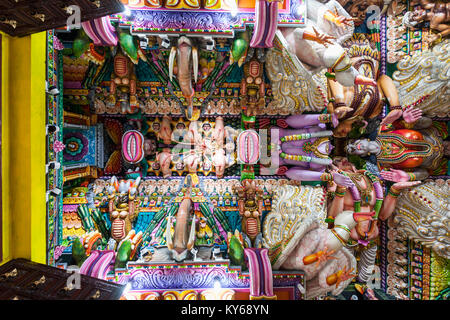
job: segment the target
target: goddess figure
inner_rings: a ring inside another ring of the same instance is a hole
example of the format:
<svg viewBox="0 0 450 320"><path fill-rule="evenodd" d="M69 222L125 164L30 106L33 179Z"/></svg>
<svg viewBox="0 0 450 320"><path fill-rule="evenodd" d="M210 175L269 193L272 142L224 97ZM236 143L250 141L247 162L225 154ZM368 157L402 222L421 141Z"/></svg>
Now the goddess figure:
<svg viewBox="0 0 450 320"><path fill-rule="evenodd" d="M362 156L374 155L379 168L384 169L380 174L383 179L396 182L407 181L414 181L426 179L429 175L429 172L438 168L444 155L448 155L446 147L444 150L444 145L448 145L448 142L444 142L437 129L433 127L431 119L425 117L421 118L421 110L411 108L404 111L403 116L404 120L397 120L390 124L386 124L389 120L384 120L382 124L377 138L373 141L366 139L358 140L348 145L347 150L348 153Z"/></svg>

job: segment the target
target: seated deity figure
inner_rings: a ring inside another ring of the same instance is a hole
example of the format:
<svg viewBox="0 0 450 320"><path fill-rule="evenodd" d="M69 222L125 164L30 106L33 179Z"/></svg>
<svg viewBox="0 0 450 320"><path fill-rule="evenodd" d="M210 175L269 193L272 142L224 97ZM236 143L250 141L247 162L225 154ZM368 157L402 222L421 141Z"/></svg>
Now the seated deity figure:
<svg viewBox="0 0 450 320"><path fill-rule="evenodd" d="M384 180L396 182L414 181L426 179L429 175L429 172L438 168L444 155L448 155L447 148L443 148L449 143L443 141L437 129L433 127L431 119L425 117L421 117L422 112L418 109L410 108L404 111L403 116L404 120L397 120L392 123L388 120L383 121L378 134L377 138L373 141L366 139L357 140L353 143L347 144L347 152L354 155L365 156L373 155L370 160L376 163L381 171L380 174Z"/></svg>
<svg viewBox="0 0 450 320"><path fill-rule="evenodd" d="M315 73L325 68L330 69L334 74L335 80L345 86L352 86L355 84L377 86L375 81L359 73L351 64L350 58L346 55L346 51L341 44L352 36L354 29L353 20L337 1L333 0L313 0L307 2L307 15L306 28L284 28L280 30L287 42L289 50L296 55L306 68Z"/></svg>
<svg viewBox="0 0 450 320"><path fill-rule="evenodd" d="M337 216L342 212L346 210L351 210L356 223L354 228L344 228L350 238L345 244L354 248L354 250L359 251L360 257L358 264L358 280L362 282L368 282L371 273L370 266L374 265L377 248L375 240L378 237L379 231L377 223L379 219L385 220L391 215L395 208L401 190L417 185L421 181L416 181L398 182L392 185L387 195L385 196L381 182L379 178L367 170L358 170L347 158L335 157L332 166L333 170L350 178L354 184L349 188L334 183L330 183L328 191L332 194L332 200L328 207L328 216L327 221L331 226L338 227ZM325 260L328 254L326 251L321 258Z"/></svg>

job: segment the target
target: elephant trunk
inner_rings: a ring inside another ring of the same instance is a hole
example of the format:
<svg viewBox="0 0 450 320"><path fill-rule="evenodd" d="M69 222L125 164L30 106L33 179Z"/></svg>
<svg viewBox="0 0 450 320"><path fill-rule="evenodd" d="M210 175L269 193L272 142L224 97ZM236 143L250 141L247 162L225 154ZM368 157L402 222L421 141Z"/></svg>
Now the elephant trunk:
<svg viewBox="0 0 450 320"><path fill-rule="evenodd" d="M187 247L189 235L189 228L188 224L190 211L191 211L192 201L189 199L184 199L181 203L177 214L175 230L173 242L174 250L179 254L187 250Z"/></svg>

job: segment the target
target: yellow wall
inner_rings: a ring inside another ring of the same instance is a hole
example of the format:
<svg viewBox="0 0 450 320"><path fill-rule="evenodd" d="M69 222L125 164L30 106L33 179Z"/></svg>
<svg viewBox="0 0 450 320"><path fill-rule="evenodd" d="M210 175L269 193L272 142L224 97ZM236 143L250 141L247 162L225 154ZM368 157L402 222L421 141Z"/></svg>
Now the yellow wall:
<svg viewBox="0 0 450 320"><path fill-rule="evenodd" d="M36 35L20 38L13 38L3 35L2 106L2 131L3 137L2 142L3 164L2 172L3 186L3 248L4 262L16 258L25 258L42 263L46 263L46 211L45 194L46 190L45 179L45 141L46 107L45 103L46 47L46 36L44 32Z"/></svg>

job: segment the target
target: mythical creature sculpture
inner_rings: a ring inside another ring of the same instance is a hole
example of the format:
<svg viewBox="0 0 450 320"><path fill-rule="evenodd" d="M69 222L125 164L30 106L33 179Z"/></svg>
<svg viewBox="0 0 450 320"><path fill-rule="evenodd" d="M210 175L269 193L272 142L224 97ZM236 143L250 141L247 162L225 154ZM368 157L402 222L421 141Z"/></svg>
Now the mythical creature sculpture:
<svg viewBox="0 0 450 320"><path fill-rule="evenodd" d="M409 238L419 242L426 247L431 247L435 253L447 259L450 259L450 236L449 238L450 219L449 215L450 209L450 180L442 181L429 181L414 187L407 191L403 192L398 198L394 213L394 222L398 231L405 234Z"/></svg>
<svg viewBox="0 0 450 320"><path fill-rule="evenodd" d="M111 223L111 237L117 242L119 242L126 238L128 234L132 231L132 223L137 217L139 213L135 198L137 189L140 183L140 178L138 178L134 181L130 180L126 181L124 180L118 181L115 176L111 178L107 191L109 195L109 201L108 205Z"/></svg>
<svg viewBox="0 0 450 320"><path fill-rule="evenodd" d="M242 181L242 186L235 188L235 192L237 192L239 196L238 203L239 213L241 217L242 231L242 235L246 249L251 247L260 248L262 239L261 228L261 221L263 209L262 189L256 187L256 184L254 180L247 179Z"/></svg>
<svg viewBox="0 0 450 320"><path fill-rule="evenodd" d="M305 264L303 258L326 251L327 238L330 233L324 222L326 214L326 204L324 200L324 190L320 187L284 185L275 191L271 212L266 217L263 224L264 247L269 249L269 256L274 270L303 270L306 274L307 300L315 297L324 295L330 292L336 296L345 289L353 277L352 271L356 269L356 260L349 250L342 245L333 252L335 259L329 260L324 263L313 264L309 263ZM343 219L345 223L353 221L352 212L343 214Z"/></svg>
<svg viewBox="0 0 450 320"><path fill-rule="evenodd" d="M110 94L107 99L107 105L112 106L119 102L122 113L134 113L139 105L136 94L137 90L137 79L134 70L134 65L127 56L119 52L114 58L114 71L111 77ZM118 102L116 96L116 90L120 91L117 94L118 98Z"/></svg>
<svg viewBox="0 0 450 320"><path fill-rule="evenodd" d="M264 108L265 104L265 85L263 71L263 64L255 57L244 65L244 76L241 82L241 106L245 113L245 115L249 117L258 115L260 109Z"/></svg>
<svg viewBox="0 0 450 320"><path fill-rule="evenodd" d="M450 58L450 40L447 39L442 42L434 46L431 50L427 50L420 53L405 57L397 63L397 70L393 75L393 80L399 94L400 103L404 108L414 106L422 110L424 115L431 117L450 117L450 65L448 62Z"/></svg>
<svg viewBox="0 0 450 320"><path fill-rule="evenodd" d="M422 117L419 109L410 108L403 112L404 121L396 120L389 127L385 124L391 121L385 118L384 122L380 128L377 138L373 141L366 139L357 140L353 143L347 144L347 153L365 156L372 154L374 156L370 160L375 160L379 167L384 169L380 174L386 180L397 182L414 181L426 179L429 175L429 172L438 168L442 158L446 152L444 148L444 143L437 129L433 127L431 119ZM445 145L449 144L445 141Z"/></svg>

